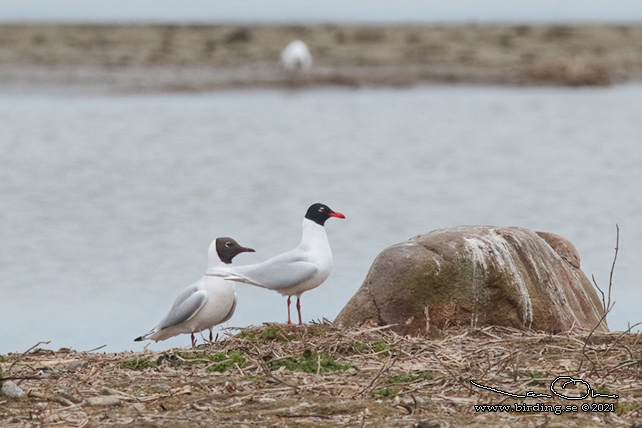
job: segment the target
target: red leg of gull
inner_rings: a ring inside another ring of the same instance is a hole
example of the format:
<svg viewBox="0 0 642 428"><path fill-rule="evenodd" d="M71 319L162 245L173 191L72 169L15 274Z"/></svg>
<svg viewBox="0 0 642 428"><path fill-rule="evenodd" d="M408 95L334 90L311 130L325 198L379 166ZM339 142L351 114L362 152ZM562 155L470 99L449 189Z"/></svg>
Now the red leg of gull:
<svg viewBox="0 0 642 428"><path fill-rule="evenodd" d="M287 303L288 318L287 323L289 325L293 323L291 323L290 314L290 300L291 296L288 296Z"/></svg>
<svg viewBox="0 0 642 428"><path fill-rule="evenodd" d="M211 329L209 332L209 342L211 343L213 340L213 334Z"/></svg>
<svg viewBox="0 0 642 428"><path fill-rule="evenodd" d="M301 309L300 304L300 298L301 297L297 296L297 303L296 305L298 313L299 321L299 325L302 325Z"/></svg>
<svg viewBox="0 0 642 428"><path fill-rule="evenodd" d="M196 340L193 332L192 331L191 336L192 347L195 348L196 344Z"/></svg>

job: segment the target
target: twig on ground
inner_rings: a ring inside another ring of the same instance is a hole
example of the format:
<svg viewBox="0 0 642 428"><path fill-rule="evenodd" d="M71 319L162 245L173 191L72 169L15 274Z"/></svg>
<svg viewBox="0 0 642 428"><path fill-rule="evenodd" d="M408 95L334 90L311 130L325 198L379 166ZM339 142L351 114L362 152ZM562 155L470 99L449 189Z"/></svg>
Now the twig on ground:
<svg viewBox="0 0 642 428"><path fill-rule="evenodd" d="M259 365L267 376L271 378L277 382L294 389L294 390L299 391L300 388L296 385L293 385L280 378L273 374L271 370L263 362L257 361Z"/></svg>
<svg viewBox="0 0 642 428"><path fill-rule="evenodd" d="M594 285L600 293L602 298L602 306L604 311L606 311L607 306L606 305L605 297L605 293L602 291L597 282L594 275L591 275L592 281Z"/></svg>
<svg viewBox="0 0 642 428"><path fill-rule="evenodd" d="M612 281L617 258L619 250L619 225L616 223L616 242L614 258L612 264L609 277L608 298L604 307L604 294L600 288L597 285L593 277L594 283L600 292L602 293L604 313L590 332L586 339L584 340L584 344L582 350L582 356L578 365L577 372L579 373L583 365L584 357L586 357L593 363L594 368L597 364L590 359L586 353L586 347L595 330L600 326L612 309L616 302L611 303L612 285L613 285Z"/></svg>
<svg viewBox="0 0 642 428"><path fill-rule="evenodd" d="M620 225L616 224L616 241L615 252L613 261L610 273L609 280L608 297L607 304L606 308L608 309L610 307L611 303L611 299L612 283L614 270L618 254L619 248L619 226Z"/></svg>
<svg viewBox="0 0 642 428"><path fill-rule="evenodd" d="M48 344L52 341L40 341L25 351L13 361L11 365L7 368L7 373L10 373L12 369L15 365L18 362L27 354L34 349L43 344Z"/></svg>
<svg viewBox="0 0 642 428"><path fill-rule="evenodd" d="M379 371L365 387L354 396L356 397L363 396L373 389L378 379L387 371L393 366L397 357L390 356L384 363Z"/></svg>
<svg viewBox="0 0 642 428"><path fill-rule="evenodd" d="M96 351L106 347L107 346L106 344L86 351L82 351L85 353L88 353Z"/></svg>
<svg viewBox="0 0 642 428"><path fill-rule="evenodd" d="M589 359L593 364L594 368L597 364L591 360L586 353L586 348L589 341L598 327L600 326L612 308L612 306L607 309L590 332L584 341L583 346L581 350L581 357L576 370L577 374L581 371L583 363L585 357ZM614 301L613 305L616 303Z"/></svg>

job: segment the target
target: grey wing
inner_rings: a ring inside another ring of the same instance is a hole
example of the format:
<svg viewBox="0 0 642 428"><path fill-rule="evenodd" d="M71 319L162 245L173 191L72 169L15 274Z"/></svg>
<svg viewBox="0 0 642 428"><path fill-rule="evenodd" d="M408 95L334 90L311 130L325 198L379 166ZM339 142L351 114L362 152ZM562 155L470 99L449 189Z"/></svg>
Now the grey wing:
<svg viewBox="0 0 642 428"><path fill-rule="evenodd" d="M227 322L233 315L234 314L237 302L236 299L236 295L232 306L230 310L226 316L219 324L221 324Z"/></svg>
<svg viewBox="0 0 642 428"><path fill-rule="evenodd" d="M276 257L259 264L235 267L233 271L239 278L240 281L274 290L285 289L307 281L317 273L318 269L316 265L304 261L278 257Z"/></svg>
<svg viewBox="0 0 642 428"><path fill-rule="evenodd" d="M203 306L207 300L208 297L206 292L202 290L198 290L195 286L190 286L179 295L170 311L160 322L158 328L159 330L177 325L192 318Z"/></svg>

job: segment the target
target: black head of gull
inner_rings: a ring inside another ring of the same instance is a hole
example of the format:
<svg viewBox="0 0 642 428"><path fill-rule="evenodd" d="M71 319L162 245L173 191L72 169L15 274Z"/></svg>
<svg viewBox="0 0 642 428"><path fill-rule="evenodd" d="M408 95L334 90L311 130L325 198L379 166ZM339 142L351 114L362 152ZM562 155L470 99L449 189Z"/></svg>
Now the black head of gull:
<svg viewBox="0 0 642 428"><path fill-rule="evenodd" d="M316 203L311 205L306 213L305 218L310 220L322 226L323 226L327 219L334 217L344 219L345 217L342 213L336 212L331 209L326 205L320 203Z"/></svg>
<svg viewBox="0 0 642 428"><path fill-rule="evenodd" d="M244 247L237 243L234 239L227 237L221 237L216 239L216 250L219 257L222 262L226 264L231 264L234 257L239 254L243 252L255 252L255 250L251 248Z"/></svg>

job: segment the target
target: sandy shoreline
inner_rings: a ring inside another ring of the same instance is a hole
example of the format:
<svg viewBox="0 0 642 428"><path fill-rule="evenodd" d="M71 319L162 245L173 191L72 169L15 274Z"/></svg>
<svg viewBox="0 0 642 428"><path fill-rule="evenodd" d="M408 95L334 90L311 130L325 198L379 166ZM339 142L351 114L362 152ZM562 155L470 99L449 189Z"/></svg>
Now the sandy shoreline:
<svg viewBox="0 0 642 428"><path fill-rule="evenodd" d="M508 85L606 85L642 79L642 26L619 25L553 26L492 26L470 25L448 26L354 26L321 25L305 26L171 25L5 25L0 28L0 90L31 91L54 89L107 92L211 91L223 89L337 85L357 87L452 83ZM307 75L292 77L283 71L278 62L280 51L292 39L303 39L309 46L314 58L314 67Z"/></svg>

